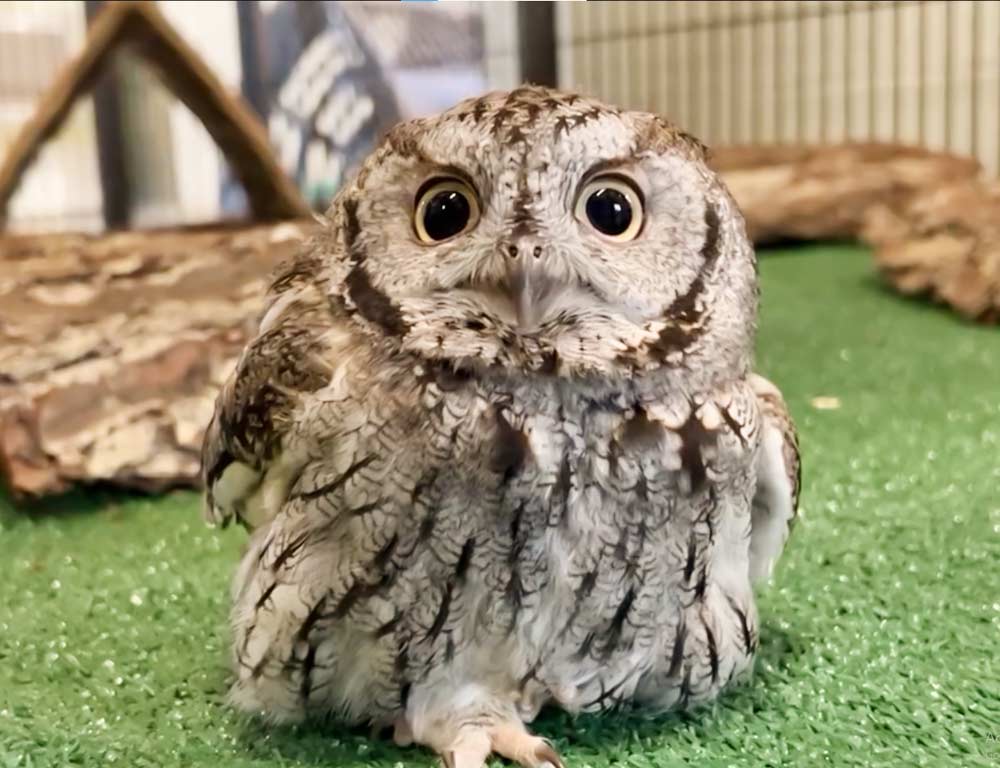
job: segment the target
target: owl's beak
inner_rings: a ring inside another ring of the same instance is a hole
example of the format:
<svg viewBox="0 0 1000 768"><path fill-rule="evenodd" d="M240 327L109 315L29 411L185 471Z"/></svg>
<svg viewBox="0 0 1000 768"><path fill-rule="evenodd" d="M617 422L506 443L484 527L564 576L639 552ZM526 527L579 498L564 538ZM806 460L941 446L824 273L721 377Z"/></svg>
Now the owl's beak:
<svg viewBox="0 0 1000 768"><path fill-rule="evenodd" d="M544 316L556 283L545 267L544 260L529 251L523 255L506 256L506 291L516 318L517 326L523 330L534 330Z"/></svg>
<svg viewBox="0 0 1000 768"><path fill-rule="evenodd" d="M508 265L507 274L507 289L518 327L526 327L532 324L533 316L531 298L532 294L532 272L523 268L521 264Z"/></svg>

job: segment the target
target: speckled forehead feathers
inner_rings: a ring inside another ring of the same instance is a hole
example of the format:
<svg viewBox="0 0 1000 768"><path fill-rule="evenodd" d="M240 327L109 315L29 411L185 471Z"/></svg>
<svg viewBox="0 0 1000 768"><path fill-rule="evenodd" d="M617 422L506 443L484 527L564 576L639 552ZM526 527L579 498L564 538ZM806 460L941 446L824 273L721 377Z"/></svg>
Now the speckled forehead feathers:
<svg viewBox="0 0 1000 768"><path fill-rule="evenodd" d="M698 140L656 115L626 111L574 93L565 93L542 87L526 86L509 92L498 91L464 101L440 115L398 125L388 136L392 150L402 154L420 154L420 138L430 129L460 128L466 138L468 130L500 147L525 150L529 147L564 141L576 131L602 121L616 122L631 133L630 155L649 151L661 152L674 149L704 160L705 148Z"/></svg>

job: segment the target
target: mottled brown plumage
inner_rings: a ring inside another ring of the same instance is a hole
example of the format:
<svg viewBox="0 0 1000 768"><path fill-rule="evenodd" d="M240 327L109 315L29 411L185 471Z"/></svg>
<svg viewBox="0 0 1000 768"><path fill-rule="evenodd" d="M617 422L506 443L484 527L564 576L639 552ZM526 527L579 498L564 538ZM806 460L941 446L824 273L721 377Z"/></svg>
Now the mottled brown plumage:
<svg viewBox="0 0 1000 768"><path fill-rule="evenodd" d="M799 464L794 432L778 390L750 372L758 290L753 252L732 199L705 163L702 145L656 116L613 109L582 97L540 88L523 88L462 103L446 114L396 127L332 206L324 232L276 279L260 330L222 394L204 449L209 517L218 523L238 518L254 531L234 582L234 703L279 721L330 713L347 722L395 726L397 740L429 745L455 768L476 768L493 751L532 767L559 762L552 748L523 728L548 703L577 713L634 704L654 711L703 703L748 670L758 641L752 580L770 574L796 512Z"/></svg>

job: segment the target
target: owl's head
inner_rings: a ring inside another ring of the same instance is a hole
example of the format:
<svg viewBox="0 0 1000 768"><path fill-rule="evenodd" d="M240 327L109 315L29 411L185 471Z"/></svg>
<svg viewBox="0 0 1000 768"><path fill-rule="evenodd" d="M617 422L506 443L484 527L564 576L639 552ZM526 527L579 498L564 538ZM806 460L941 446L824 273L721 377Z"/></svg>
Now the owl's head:
<svg viewBox="0 0 1000 768"><path fill-rule="evenodd" d="M365 332L399 351L460 368L484 368L546 376L631 376L667 368L720 376L741 374L748 367L756 319L756 272L753 252L732 199L706 163L702 145L655 115L618 110L579 96L534 86L466 101L438 116L398 125L366 162L355 181L335 199L331 213L338 248L330 274L347 311Z"/></svg>

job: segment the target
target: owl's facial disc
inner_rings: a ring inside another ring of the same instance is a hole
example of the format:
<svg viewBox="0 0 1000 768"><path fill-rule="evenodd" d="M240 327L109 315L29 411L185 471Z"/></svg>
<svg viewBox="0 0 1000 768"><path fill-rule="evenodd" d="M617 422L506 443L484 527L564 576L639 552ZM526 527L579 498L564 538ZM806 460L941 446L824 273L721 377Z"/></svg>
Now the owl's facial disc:
<svg viewBox="0 0 1000 768"><path fill-rule="evenodd" d="M660 301L624 289L623 270L635 261L629 250L645 234L647 177L639 167L601 160L571 178L563 194L551 194L556 207L547 209L525 202L532 194L521 165L512 185L522 191L513 198L497 194L496 186L503 188L503 180L481 191L471 177L448 167L430 169L418 187L412 206L412 230L422 249L434 257L433 280L400 296L400 305L415 330L408 345L434 357L459 362L487 359L536 369L545 360L583 358L589 367L614 358L616 349L635 346L652 337L647 321L659 315ZM555 187L559 178L535 171L533 184Z"/></svg>
<svg viewBox="0 0 1000 768"><path fill-rule="evenodd" d="M405 353L457 365L568 376L646 371L666 366L676 368L739 367L749 358L756 307L754 257L730 198L706 163L702 146L657 116L620 110L577 95L526 87L463 102L442 115L397 125L342 196L339 214L345 256L334 268L347 310L370 332Z"/></svg>

